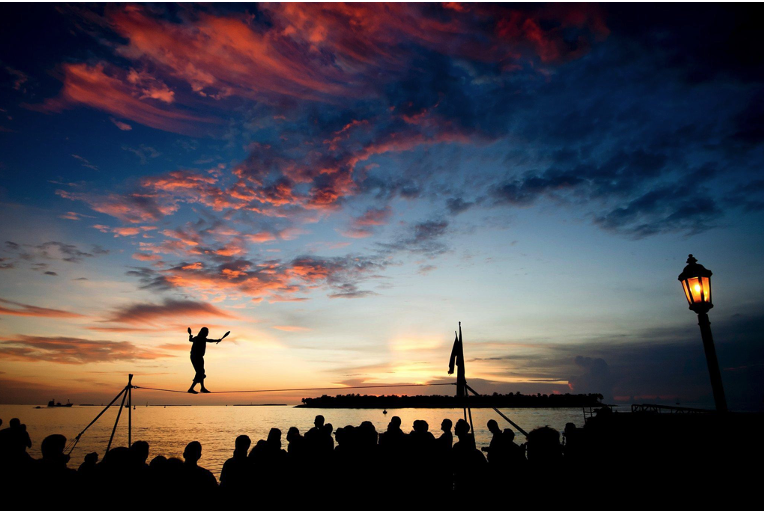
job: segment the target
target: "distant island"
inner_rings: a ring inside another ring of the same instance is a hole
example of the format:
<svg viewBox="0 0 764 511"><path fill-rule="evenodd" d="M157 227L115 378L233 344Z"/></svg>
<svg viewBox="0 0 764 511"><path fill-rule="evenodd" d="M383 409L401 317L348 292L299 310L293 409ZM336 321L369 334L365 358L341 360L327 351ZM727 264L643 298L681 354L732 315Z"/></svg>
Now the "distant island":
<svg viewBox="0 0 764 511"><path fill-rule="evenodd" d="M375 409L416 408L460 408L464 405L455 396L435 395L419 395L411 396L385 395L381 396L353 394L332 396L324 395L317 398L302 398L302 404L296 407L311 408L342 408ZM468 397L468 405L473 408L551 408L592 407L602 406L602 394L547 394L525 395L518 392L514 393L473 396Z"/></svg>
<svg viewBox="0 0 764 511"><path fill-rule="evenodd" d="M273 403L255 404L249 403L251 404L233 404L233 406L251 406L255 407L260 406L288 406L284 403Z"/></svg>

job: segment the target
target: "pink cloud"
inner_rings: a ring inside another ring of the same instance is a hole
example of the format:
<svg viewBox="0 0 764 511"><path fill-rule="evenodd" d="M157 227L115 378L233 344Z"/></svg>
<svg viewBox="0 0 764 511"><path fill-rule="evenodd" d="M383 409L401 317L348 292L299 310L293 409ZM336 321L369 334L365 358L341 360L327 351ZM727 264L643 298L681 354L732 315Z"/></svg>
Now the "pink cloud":
<svg viewBox="0 0 764 511"><path fill-rule="evenodd" d="M91 216L82 214L74 212L67 212L64 214L59 216L59 218L77 221L81 220L84 218L94 218Z"/></svg>
<svg viewBox="0 0 764 511"><path fill-rule="evenodd" d="M118 120L112 117L110 117L110 121L119 129L123 131L128 131L132 130L132 126L128 124Z"/></svg>
<svg viewBox="0 0 764 511"><path fill-rule="evenodd" d="M309 328L300 326L286 325L280 325L276 326L271 327L273 328L281 331L290 332L306 332L312 330Z"/></svg>
<svg viewBox="0 0 764 511"><path fill-rule="evenodd" d="M353 224L357 226L376 226L385 225L388 221L392 213L390 207L387 206L383 208L370 208L360 217L354 219Z"/></svg>

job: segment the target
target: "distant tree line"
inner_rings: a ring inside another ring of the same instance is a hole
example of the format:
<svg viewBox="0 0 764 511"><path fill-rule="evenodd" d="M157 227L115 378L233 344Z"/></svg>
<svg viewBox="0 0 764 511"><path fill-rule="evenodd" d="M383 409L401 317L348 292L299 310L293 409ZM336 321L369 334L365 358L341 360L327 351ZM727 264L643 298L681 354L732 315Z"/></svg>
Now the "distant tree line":
<svg viewBox="0 0 764 511"><path fill-rule="evenodd" d="M455 396L437 395L419 395L411 396L385 395L381 396L352 394L332 396L325 395L315 398L302 398L302 404L298 407L315 408L459 408L464 405ZM469 406L473 408L553 408L599 406L603 398L603 394L544 394L528 395L516 393L469 396L468 401Z"/></svg>

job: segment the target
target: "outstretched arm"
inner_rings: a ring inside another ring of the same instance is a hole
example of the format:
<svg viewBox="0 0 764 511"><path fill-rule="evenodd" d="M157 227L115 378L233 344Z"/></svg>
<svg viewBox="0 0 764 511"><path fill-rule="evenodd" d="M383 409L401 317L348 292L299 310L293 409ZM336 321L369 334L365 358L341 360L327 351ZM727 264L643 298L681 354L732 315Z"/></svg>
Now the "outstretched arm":
<svg viewBox="0 0 764 511"><path fill-rule="evenodd" d="M214 340L209 340L206 342L213 342L218 343L221 341L230 334L230 331L227 331L220 339Z"/></svg>

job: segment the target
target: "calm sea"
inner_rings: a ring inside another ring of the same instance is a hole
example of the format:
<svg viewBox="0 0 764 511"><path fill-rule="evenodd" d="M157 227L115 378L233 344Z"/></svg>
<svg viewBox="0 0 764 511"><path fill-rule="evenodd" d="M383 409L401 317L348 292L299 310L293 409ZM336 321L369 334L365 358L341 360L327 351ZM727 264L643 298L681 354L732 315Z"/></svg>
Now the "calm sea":
<svg viewBox="0 0 764 511"><path fill-rule="evenodd" d="M133 441L144 440L150 444L150 459L157 455L181 458L185 445L194 439L202 443L203 453L200 464L218 476L225 460L231 456L236 435L247 434L254 442L266 438L270 428L277 427L283 431L282 442L286 448L285 436L289 426L296 426L303 434L312 426L315 415L320 414L336 428L348 425L357 425L366 420L371 421L379 432L385 431L389 419L395 414L401 418L404 431L411 431L414 419L427 420L431 431L438 437L440 422L447 417L454 423L464 415L461 409L393 409L384 416L382 410L336 409L309 409L284 406L200 406L178 407L138 406L132 411ZM58 433L72 439L101 411L101 407L44 408L36 409L30 405L0 405L0 415L5 429L11 418L18 417L26 426L33 443L30 453L35 458L40 457L39 444L49 434ZM583 427L584 419L581 408L552 409L502 409L503 413L527 431L547 425L561 431L568 421ZM102 457L118 411L113 407L105 413L82 437L72 456L69 466L76 469L87 453L95 451ZM476 409L472 411L478 447L487 446L491 437L485 426L488 420L496 419L502 429L511 426L491 409ZM113 446L127 445L127 409L123 409Z"/></svg>

